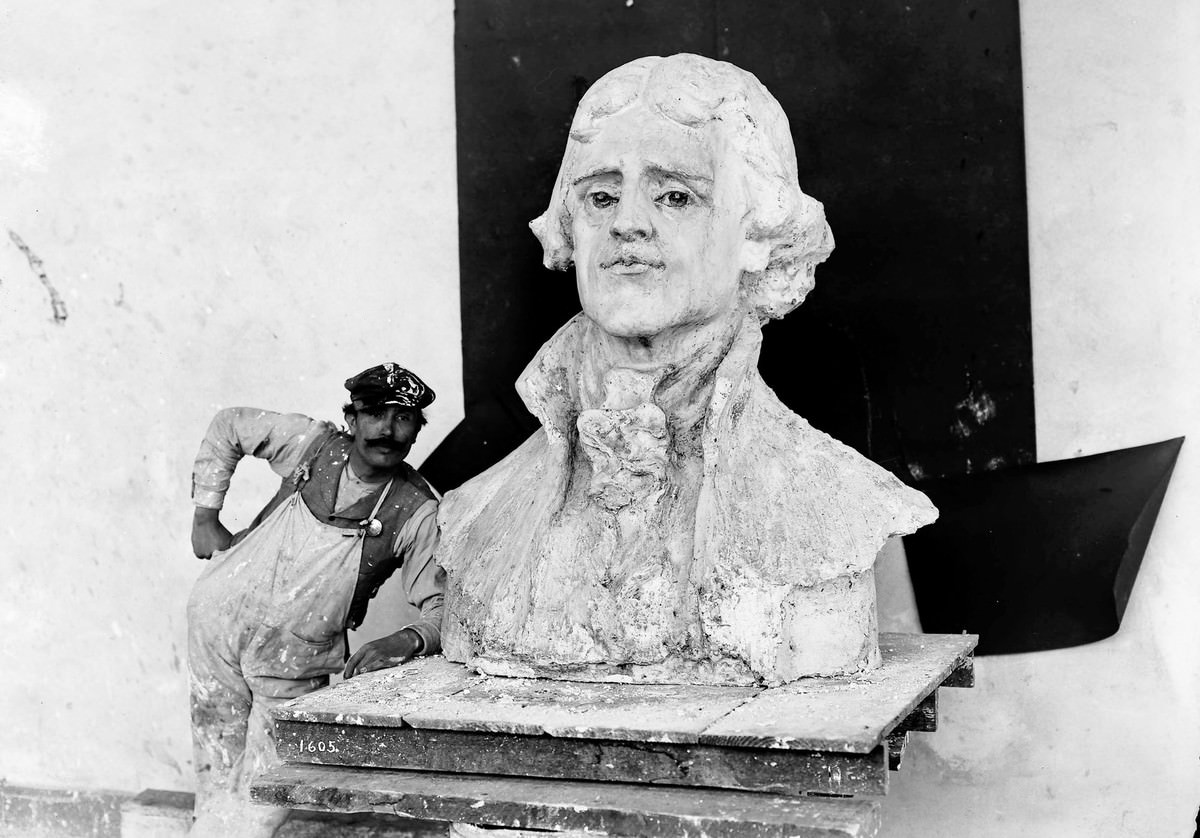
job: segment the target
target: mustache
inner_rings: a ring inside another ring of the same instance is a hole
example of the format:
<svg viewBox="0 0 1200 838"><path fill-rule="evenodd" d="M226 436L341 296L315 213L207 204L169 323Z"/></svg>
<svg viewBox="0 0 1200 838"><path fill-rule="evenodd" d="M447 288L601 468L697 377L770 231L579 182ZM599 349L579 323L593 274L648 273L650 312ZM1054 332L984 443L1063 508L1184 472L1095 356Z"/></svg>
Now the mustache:
<svg viewBox="0 0 1200 838"><path fill-rule="evenodd" d="M620 249L600 262L600 268L607 269L619 264L626 265L644 265L655 268L664 268L665 264L656 249L629 247Z"/></svg>
<svg viewBox="0 0 1200 838"><path fill-rule="evenodd" d="M366 441L367 447L395 451L399 451L405 449L405 444L389 438L375 438Z"/></svg>

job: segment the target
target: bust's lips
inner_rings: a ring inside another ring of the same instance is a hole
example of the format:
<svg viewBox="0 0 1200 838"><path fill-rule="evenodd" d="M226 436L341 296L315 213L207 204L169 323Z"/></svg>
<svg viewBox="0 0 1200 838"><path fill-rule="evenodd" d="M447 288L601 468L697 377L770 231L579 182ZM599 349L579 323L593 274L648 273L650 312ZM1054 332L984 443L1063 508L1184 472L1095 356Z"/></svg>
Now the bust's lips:
<svg viewBox="0 0 1200 838"><path fill-rule="evenodd" d="M600 266L603 269L619 275L633 276L643 274L653 270L661 269L666 266L661 260L647 254L642 254L623 252L612 257L601 261Z"/></svg>

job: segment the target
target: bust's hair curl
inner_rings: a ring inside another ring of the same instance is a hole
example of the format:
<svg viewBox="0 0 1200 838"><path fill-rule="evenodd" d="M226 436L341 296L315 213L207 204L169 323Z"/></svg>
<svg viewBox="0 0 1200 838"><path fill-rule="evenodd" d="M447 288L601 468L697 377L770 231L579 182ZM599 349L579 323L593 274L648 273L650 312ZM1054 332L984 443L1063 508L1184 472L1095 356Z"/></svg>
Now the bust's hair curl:
<svg viewBox="0 0 1200 838"><path fill-rule="evenodd" d="M834 243L821 203L803 193L798 184L796 156L787 118L778 102L753 75L733 65L689 54L667 57L648 57L635 60L607 73L588 90L578 106L548 210L529 224L543 246L545 267L566 271L573 261L571 184L574 180L581 147L596 136L604 120L638 104L674 122L693 128L709 126L724 144L742 188L749 212L747 239L763 244L769 253L762 270L742 274L742 296L761 321L782 317L801 303L814 284L815 268L833 251Z"/></svg>

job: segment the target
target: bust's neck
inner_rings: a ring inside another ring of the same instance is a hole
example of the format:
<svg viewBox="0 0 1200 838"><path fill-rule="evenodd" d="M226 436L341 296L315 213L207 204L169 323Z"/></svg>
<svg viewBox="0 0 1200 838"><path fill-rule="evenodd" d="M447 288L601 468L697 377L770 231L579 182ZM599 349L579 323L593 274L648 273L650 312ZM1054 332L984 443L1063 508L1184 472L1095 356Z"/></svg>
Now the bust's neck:
<svg viewBox="0 0 1200 838"><path fill-rule="evenodd" d="M744 321L744 313L737 311L705 323L671 330L649 338L615 336L604 332L596 323L589 322L589 351L580 370L579 382L581 407L633 407L646 400L654 403L666 413L673 437L685 449L692 449L692 438L699 444L699 432L716 383L714 372L728 352ZM614 392L614 387L622 387L624 392Z"/></svg>

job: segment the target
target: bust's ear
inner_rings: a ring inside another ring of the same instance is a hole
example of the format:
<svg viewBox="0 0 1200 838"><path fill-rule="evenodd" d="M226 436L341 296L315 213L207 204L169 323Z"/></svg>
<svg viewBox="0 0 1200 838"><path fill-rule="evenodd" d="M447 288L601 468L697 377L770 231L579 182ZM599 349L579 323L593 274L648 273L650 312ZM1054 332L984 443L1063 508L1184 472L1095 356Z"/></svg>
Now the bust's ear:
<svg viewBox="0 0 1200 838"><path fill-rule="evenodd" d="M351 435L356 435L357 418L356 413L346 412L344 416L349 431Z"/></svg>
<svg viewBox="0 0 1200 838"><path fill-rule="evenodd" d="M767 241L755 241L747 238L741 242L740 266L743 272L750 273L759 273L766 269L770 259L771 251L771 244Z"/></svg>

